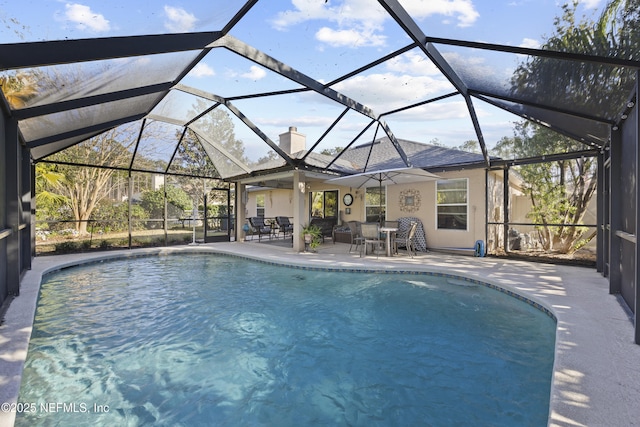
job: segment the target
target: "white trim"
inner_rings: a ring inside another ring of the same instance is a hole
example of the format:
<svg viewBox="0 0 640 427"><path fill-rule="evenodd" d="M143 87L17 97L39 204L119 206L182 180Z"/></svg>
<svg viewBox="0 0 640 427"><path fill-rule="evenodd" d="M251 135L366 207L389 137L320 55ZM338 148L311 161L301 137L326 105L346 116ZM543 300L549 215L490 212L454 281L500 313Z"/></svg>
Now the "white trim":
<svg viewBox="0 0 640 427"><path fill-rule="evenodd" d="M435 199L434 203L435 211L435 222L434 226L436 231L468 232L470 231L469 226L469 178L452 178L448 179L440 179L436 181L435 190ZM466 181L466 203L450 204L446 204L442 205L438 204L438 192L439 194L438 183L440 182L444 182L447 181ZM461 206L466 205L466 224L465 229L443 228L439 228L438 223L439 216L438 209L439 206Z"/></svg>

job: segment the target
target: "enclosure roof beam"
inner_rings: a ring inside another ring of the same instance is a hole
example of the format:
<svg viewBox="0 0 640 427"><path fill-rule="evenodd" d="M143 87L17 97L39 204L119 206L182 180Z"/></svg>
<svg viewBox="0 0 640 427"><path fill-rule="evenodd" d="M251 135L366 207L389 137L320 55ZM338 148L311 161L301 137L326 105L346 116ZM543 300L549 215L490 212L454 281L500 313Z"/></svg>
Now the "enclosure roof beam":
<svg viewBox="0 0 640 427"><path fill-rule="evenodd" d="M572 160L580 158L593 157L600 155L600 150L596 149L589 149L591 150L586 150L571 152L536 156L524 158L512 159L497 159L492 161L492 169L502 169L507 166L510 167L514 166L559 161Z"/></svg>
<svg viewBox="0 0 640 427"><path fill-rule="evenodd" d="M421 49L425 55L429 58L457 90L464 96L472 123L478 139L479 144L487 166L491 165L487 148L471 98L469 96L467 87L462 80L444 58L433 44L427 42L427 37L407 12L400 4L398 0L378 0L382 6L406 33Z"/></svg>
<svg viewBox="0 0 640 427"><path fill-rule="evenodd" d="M556 112L575 117L601 123L609 125L614 125L615 121L600 117L577 112L572 110L563 109L549 105L523 100L519 98L494 94L486 91L472 90L470 88L469 93L477 98L496 106L500 106L500 104L493 102L489 97L502 100L513 103L538 108L544 110Z"/></svg>
<svg viewBox="0 0 640 427"><path fill-rule="evenodd" d="M285 64L249 45L231 36L228 35L216 41L213 45L224 47L231 51L252 61L274 72L314 91L315 92L352 109L364 115L380 122L382 127L389 130L389 137L398 153L406 164L409 164L406 155L386 123L381 122L372 109L334 90Z"/></svg>
<svg viewBox="0 0 640 427"><path fill-rule="evenodd" d="M31 141L27 143L27 148L33 148L37 147L62 140L76 137L89 134L97 134L124 124L143 119L147 113L142 113L98 124L62 133Z"/></svg>
<svg viewBox="0 0 640 427"><path fill-rule="evenodd" d="M44 66L138 56L205 49L207 45L222 37L222 32L203 32L137 36L97 38L91 39L65 40L27 43L0 44L0 70L5 70Z"/></svg>
<svg viewBox="0 0 640 427"><path fill-rule="evenodd" d="M464 47L523 55L548 58L569 61L592 63L629 68L640 69L640 60L636 60L585 54L521 47L479 42L467 41L426 36L424 42L442 44L454 46Z"/></svg>
<svg viewBox="0 0 640 427"><path fill-rule="evenodd" d="M400 108L386 112L381 114L381 118L383 116L390 115L410 109L414 108L434 102L446 99L454 96L461 95L458 91L453 92L433 98Z"/></svg>
<svg viewBox="0 0 640 427"><path fill-rule="evenodd" d="M606 145L606 141L602 141L597 139L588 139L583 136L575 134L562 128L560 128L549 123L543 123L537 118L521 112L514 111L499 103L491 99L475 95L480 99L490 104L523 118L553 130L558 133L564 135L591 147L600 149ZM581 117L574 114L573 115L577 117ZM539 108L545 109L544 106ZM535 106L535 104L531 104L531 106Z"/></svg>
<svg viewBox="0 0 640 427"><path fill-rule="evenodd" d="M215 46L224 47L233 52L259 65L312 90L332 100L348 107L372 119L376 119L376 115L371 109L344 95L334 90L329 88L317 81L251 46L231 36L227 35L214 43Z"/></svg>
<svg viewBox="0 0 640 427"><path fill-rule="evenodd" d="M56 113L95 105L152 94L165 92L173 86L172 81L163 83L140 87L97 95L36 106L14 110L13 116L19 120L22 120L38 116Z"/></svg>

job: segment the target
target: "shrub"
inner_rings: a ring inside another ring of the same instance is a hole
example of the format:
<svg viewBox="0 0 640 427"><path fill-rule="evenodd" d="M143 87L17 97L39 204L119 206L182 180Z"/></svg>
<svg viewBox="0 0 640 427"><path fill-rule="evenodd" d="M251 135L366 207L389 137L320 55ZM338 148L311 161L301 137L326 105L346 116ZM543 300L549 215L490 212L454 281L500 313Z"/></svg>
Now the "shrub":
<svg viewBox="0 0 640 427"><path fill-rule="evenodd" d="M67 253L74 252L78 250L78 245L76 242L72 241L62 241L64 242L56 243L55 246L55 251L58 252L63 253Z"/></svg>

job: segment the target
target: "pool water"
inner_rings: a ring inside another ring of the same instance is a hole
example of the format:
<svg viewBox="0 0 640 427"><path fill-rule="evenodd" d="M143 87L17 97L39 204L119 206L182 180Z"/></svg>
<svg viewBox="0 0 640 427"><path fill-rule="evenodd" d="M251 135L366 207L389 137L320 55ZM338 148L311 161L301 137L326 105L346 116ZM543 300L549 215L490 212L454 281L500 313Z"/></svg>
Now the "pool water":
<svg viewBox="0 0 640 427"><path fill-rule="evenodd" d="M112 261L64 270L47 276L43 283L18 401L35 410L17 415L17 426L53 425L258 426L348 425L365 426L468 426L547 426L556 323L550 317L530 305L495 290L469 282L425 275L378 274L317 271L274 266L238 258L208 254L154 257Z"/></svg>

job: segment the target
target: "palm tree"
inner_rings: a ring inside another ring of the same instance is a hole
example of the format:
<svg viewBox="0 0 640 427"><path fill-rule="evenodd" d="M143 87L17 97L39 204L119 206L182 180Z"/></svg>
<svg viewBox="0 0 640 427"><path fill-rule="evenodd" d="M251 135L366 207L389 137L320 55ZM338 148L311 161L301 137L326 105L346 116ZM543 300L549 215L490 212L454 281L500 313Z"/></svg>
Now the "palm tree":
<svg viewBox="0 0 640 427"><path fill-rule="evenodd" d="M54 188L65 180L65 176L63 173L57 172L46 165L41 163L36 163L36 205L44 205L61 204L69 200L65 196L51 192L47 189Z"/></svg>
<svg viewBox="0 0 640 427"><path fill-rule="evenodd" d="M28 101L38 94L38 87L37 80L33 74L21 71L19 71L12 75L7 75L0 77L0 86L9 105L14 109L18 109L23 108L28 105Z"/></svg>

